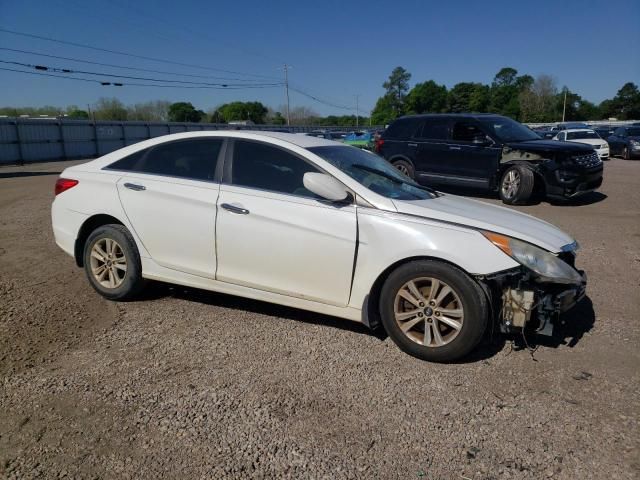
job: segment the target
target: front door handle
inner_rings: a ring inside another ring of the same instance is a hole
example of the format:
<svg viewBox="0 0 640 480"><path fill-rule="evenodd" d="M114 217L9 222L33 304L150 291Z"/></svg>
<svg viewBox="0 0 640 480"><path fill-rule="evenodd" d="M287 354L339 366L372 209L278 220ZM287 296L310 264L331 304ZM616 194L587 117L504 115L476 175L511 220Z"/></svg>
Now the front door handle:
<svg viewBox="0 0 640 480"><path fill-rule="evenodd" d="M225 203L223 203L222 205L221 203L221 207L233 213L245 215L251 213L246 209L238 206Z"/></svg>
<svg viewBox="0 0 640 480"><path fill-rule="evenodd" d="M455 146L451 146L450 145L449 150L461 150L461 147Z"/></svg>
<svg viewBox="0 0 640 480"><path fill-rule="evenodd" d="M146 190L146 187L142 185L130 183L124 183L124 187L135 191L142 191Z"/></svg>
<svg viewBox="0 0 640 480"><path fill-rule="evenodd" d="M415 143L408 143L407 145L410 147L416 147L419 146Z"/></svg>

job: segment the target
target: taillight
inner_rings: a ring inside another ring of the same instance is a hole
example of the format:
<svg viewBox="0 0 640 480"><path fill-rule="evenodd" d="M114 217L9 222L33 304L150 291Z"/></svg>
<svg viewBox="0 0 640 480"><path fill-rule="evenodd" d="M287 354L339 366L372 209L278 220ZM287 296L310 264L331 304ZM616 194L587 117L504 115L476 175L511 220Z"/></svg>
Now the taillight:
<svg viewBox="0 0 640 480"><path fill-rule="evenodd" d="M55 195L58 195L63 192L77 185L79 181L74 179L58 178L55 185Z"/></svg>
<svg viewBox="0 0 640 480"><path fill-rule="evenodd" d="M378 153L380 153L382 149L382 147L384 143L384 139L380 138L375 141L375 151Z"/></svg>

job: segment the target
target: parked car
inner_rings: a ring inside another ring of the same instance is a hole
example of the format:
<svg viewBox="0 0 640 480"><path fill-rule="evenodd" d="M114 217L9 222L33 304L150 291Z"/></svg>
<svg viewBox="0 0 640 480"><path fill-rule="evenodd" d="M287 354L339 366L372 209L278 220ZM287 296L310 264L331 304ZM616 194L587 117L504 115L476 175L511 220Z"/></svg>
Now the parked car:
<svg viewBox="0 0 640 480"><path fill-rule="evenodd" d="M559 141L564 141L575 142L590 145L596 152L601 160L608 160L610 152L609 144L604 140L592 129L567 129L569 130L564 130L558 133L553 139Z"/></svg>
<svg viewBox="0 0 640 480"><path fill-rule="evenodd" d="M560 130L575 129L586 129L590 128L586 123L578 122L566 122L564 123L560 123L556 125L557 130L562 131Z"/></svg>
<svg viewBox="0 0 640 480"><path fill-rule="evenodd" d="M346 136L343 140L345 144L369 150L373 150L374 146L374 133L363 131L365 132L352 132Z"/></svg>
<svg viewBox="0 0 640 480"><path fill-rule="evenodd" d="M556 135L558 131L558 129L554 127L538 127L533 129L532 129L540 138L545 139L550 139Z"/></svg>
<svg viewBox="0 0 640 480"><path fill-rule="evenodd" d="M511 204L525 202L536 192L549 196L569 198L597 189L601 185L603 171L602 162L591 147L575 143L561 142L540 139L534 132L517 122L506 117L490 114L444 114L440 115L423 115L402 117L390 125L376 145L376 151L402 172L418 181L430 184L449 185L497 190L504 203Z"/></svg>
<svg viewBox="0 0 640 480"><path fill-rule="evenodd" d="M599 126L595 126L591 127L602 139L607 140L609 136L613 134L617 126L607 125L597 125Z"/></svg>
<svg viewBox="0 0 640 480"><path fill-rule="evenodd" d="M616 128L613 135L608 137L608 142L610 146L611 155L618 155L625 159L630 159L640 157L640 126L624 126Z"/></svg>
<svg viewBox="0 0 640 480"><path fill-rule="evenodd" d="M320 138L325 138L323 139L338 141L342 142L348 134L346 132L334 131L314 131L310 132L303 133L305 135Z"/></svg>
<svg viewBox="0 0 640 480"><path fill-rule="evenodd" d="M448 361L460 358L474 349L488 328L498 327L504 332L520 332L524 329L550 334L558 314L572 307L585 294L586 276L575 267L577 244L570 236L546 222L518 212L459 197L438 193L413 181L375 154L327 140L295 134L227 131L202 131L175 134L143 141L111 153L93 161L65 169L56 183L51 219L56 243L86 272L89 283L101 295L114 301L134 298L149 279L266 301L357 321L373 327L381 323L390 337L407 353L426 360Z"/></svg>

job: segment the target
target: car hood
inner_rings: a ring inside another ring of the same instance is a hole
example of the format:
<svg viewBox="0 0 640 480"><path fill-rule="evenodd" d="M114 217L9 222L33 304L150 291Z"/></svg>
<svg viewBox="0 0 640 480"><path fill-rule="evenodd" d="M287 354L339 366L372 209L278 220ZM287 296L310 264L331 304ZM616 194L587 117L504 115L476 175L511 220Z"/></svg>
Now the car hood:
<svg viewBox="0 0 640 480"><path fill-rule="evenodd" d="M558 254L563 247L574 242L573 238L555 226L537 218L511 209L461 197L449 194L430 199L410 201L400 200L393 200L398 212L435 220L454 223L474 228L488 230L522 240Z"/></svg>
<svg viewBox="0 0 640 480"><path fill-rule="evenodd" d="M570 142L574 143L578 143L590 145L600 145L602 144L606 141L602 139L578 139L574 140L570 140Z"/></svg>
<svg viewBox="0 0 640 480"><path fill-rule="evenodd" d="M542 152L546 153L551 152L561 152L582 154L591 152L592 148L586 145L582 145L574 142L570 142L551 140L531 140L519 142L511 142L506 144L511 148L532 152Z"/></svg>

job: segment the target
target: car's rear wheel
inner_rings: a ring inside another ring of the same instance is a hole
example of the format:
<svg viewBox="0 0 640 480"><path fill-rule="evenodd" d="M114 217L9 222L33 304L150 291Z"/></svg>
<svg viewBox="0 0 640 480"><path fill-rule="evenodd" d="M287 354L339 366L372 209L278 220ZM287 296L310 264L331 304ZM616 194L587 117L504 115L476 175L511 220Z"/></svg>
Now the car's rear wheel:
<svg viewBox="0 0 640 480"><path fill-rule="evenodd" d="M488 317L488 310L484 293L475 281L462 271L446 263L428 260L422 260L404 264L390 274L383 286L380 297L380 309L383 326L390 337L404 352L421 359L437 362L445 362L460 359L473 350L481 340L486 328Z"/></svg>
<svg viewBox="0 0 640 480"><path fill-rule="evenodd" d="M409 162L405 160L393 160L392 164L396 169L410 178L413 179L415 178L415 171L413 165Z"/></svg>
<svg viewBox="0 0 640 480"><path fill-rule="evenodd" d="M516 204L528 201L531 197L533 192L535 181L533 172L527 167L520 165L516 165L509 168L504 172L500 183L499 192L500 197L505 204Z"/></svg>
<svg viewBox="0 0 640 480"><path fill-rule="evenodd" d="M141 260L134 239L124 225L110 224L99 227L90 234L85 244L84 251L84 265L86 274L93 288L104 297L113 300L127 300L136 296L144 286L144 280L142 276Z"/></svg>

